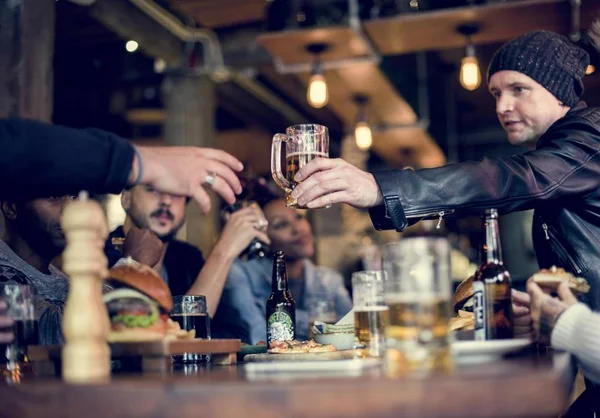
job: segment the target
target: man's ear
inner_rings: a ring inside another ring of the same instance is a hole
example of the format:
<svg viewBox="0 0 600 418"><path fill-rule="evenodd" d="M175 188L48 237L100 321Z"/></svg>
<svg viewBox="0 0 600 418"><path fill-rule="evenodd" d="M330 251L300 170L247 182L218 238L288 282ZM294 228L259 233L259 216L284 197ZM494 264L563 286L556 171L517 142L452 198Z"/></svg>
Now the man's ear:
<svg viewBox="0 0 600 418"><path fill-rule="evenodd" d="M121 195L121 203L123 208L127 213L130 209L131 205L131 191L123 191Z"/></svg>
<svg viewBox="0 0 600 418"><path fill-rule="evenodd" d="M17 205L14 203L6 201L2 201L1 204L0 208L5 218L9 220L13 220L17 218Z"/></svg>

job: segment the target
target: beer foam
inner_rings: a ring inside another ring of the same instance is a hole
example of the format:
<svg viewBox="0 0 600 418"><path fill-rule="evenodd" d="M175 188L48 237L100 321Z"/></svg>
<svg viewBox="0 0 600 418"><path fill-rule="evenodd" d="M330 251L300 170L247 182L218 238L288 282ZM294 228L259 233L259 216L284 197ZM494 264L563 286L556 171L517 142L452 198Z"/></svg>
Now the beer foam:
<svg viewBox="0 0 600 418"><path fill-rule="evenodd" d="M289 158L295 156L307 155L307 154L315 157L328 158L330 158L329 157L328 153L322 152L310 151L306 151L304 152L297 152L286 154L286 158Z"/></svg>
<svg viewBox="0 0 600 418"><path fill-rule="evenodd" d="M366 306L362 307L357 307L353 308L354 312L368 312L387 311L389 308L386 306Z"/></svg>

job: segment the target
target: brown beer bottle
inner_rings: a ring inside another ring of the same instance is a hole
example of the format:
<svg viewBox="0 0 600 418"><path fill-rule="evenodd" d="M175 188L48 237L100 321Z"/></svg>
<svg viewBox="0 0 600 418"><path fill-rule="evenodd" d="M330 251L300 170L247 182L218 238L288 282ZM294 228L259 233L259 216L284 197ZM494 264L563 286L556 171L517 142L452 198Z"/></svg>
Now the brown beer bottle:
<svg viewBox="0 0 600 418"><path fill-rule="evenodd" d="M498 214L496 209L487 209L483 218L482 242L480 254L481 264L476 273L473 283L473 293L474 301L473 308L475 319L475 340L512 339L514 334L511 295L511 283L509 273L503 264L499 231Z"/></svg>
<svg viewBox="0 0 600 418"><path fill-rule="evenodd" d="M272 279L272 292L267 301L266 308L266 317L267 341L268 345L276 341L287 341L294 340L296 336L295 327L295 316L296 310L295 303L288 289L288 285L285 260L285 253L282 251L277 251L274 256Z"/></svg>

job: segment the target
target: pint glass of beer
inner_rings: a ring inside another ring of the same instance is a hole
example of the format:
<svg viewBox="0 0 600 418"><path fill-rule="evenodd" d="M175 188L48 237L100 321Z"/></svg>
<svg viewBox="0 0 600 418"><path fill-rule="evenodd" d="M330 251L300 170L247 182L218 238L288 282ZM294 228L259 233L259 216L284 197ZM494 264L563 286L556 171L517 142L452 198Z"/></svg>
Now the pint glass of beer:
<svg viewBox="0 0 600 418"><path fill-rule="evenodd" d="M452 361L449 344L449 328L451 291L450 246L445 238L414 237L402 239L400 242L387 245L384 254L384 266L387 278L384 288L385 302L389 309L389 323L386 329L386 371L389 376L396 377L409 373L426 374L433 370L444 371L451 369Z"/></svg>
<svg viewBox="0 0 600 418"><path fill-rule="evenodd" d="M329 136L327 127L321 125L311 124L304 124L288 127L285 134L276 134L273 138L271 158L271 168L273 179L286 193L286 205L289 207L298 207L297 203L290 195L297 183L294 179L295 174L305 165L315 158L329 158ZM282 156L282 144L285 144L285 157ZM282 164L283 158L285 158L285 173L282 169Z"/></svg>
<svg viewBox="0 0 600 418"><path fill-rule="evenodd" d="M207 339L211 339L210 325L205 296L197 295L173 296L173 308L170 316L172 320L178 322L181 328L186 331L195 330L195 338ZM184 354L171 356L174 364L188 364L205 363L210 361L210 354L185 353Z"/></svg>
<svg viewBox="0 0 600 418"><path fill-rule="evenodd" d="M383 277L384 275L382 271L361 271L353 273L352 278L353 304L355 336L355 348L356 357L382 357L385 352L385 336L384 331L387 321L388 309L384 302L383 291Z"/></svg>

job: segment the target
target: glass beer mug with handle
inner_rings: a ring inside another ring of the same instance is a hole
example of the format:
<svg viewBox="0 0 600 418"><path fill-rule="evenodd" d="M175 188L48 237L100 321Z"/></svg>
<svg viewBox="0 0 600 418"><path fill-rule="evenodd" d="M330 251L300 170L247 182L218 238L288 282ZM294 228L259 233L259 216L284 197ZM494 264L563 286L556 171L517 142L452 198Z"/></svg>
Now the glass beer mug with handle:
<svg viewBox="0 0 600 418"><path fill-rule="evenodd" d="M295 174L305 165L315 158L329 158L329 135L327 127L315 124L303 124L289 127L286 130L286 134L276 134L273 138L271 160L271 169L273 177L278 186L282 188L286 194L286 206L291 207L298 207L297 202L290 196L297 183L294 179ZM285 173L283 173L281 165L282 161L282 143L285 143Z"/></svg>

